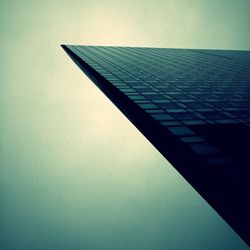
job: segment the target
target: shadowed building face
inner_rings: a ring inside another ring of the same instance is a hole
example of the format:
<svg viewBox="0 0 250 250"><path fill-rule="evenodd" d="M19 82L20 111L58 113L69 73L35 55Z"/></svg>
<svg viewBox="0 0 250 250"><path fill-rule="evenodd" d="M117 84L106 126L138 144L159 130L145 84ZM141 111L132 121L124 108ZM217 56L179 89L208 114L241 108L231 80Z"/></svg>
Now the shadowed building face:
<svg viewBox="0 0 250 250"><path fill-rule="evenodd" d="M65 50L79 66L107 96L170 162L205 199L235 230L248 244L250 243L249 226L250 201L248 192L250 188L249 184L250 112L250 52L242 51L174 49L117 47L79 46L63 45Z"/></svg>

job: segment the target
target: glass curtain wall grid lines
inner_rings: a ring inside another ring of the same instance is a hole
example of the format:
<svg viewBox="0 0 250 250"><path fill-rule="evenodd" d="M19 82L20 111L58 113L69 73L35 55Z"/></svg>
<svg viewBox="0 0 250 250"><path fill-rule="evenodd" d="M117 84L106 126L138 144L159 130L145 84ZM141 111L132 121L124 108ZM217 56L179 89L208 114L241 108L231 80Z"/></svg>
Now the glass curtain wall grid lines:
<svg viewBox="0 0 250 250"><path fill-rule="evenodd" d="M250 157L250 51L242 51L190 49L144 48L136 47L84 46L62 45L64 49L83 71L164 156L241 237L249 246L250 242Z"/></svg>

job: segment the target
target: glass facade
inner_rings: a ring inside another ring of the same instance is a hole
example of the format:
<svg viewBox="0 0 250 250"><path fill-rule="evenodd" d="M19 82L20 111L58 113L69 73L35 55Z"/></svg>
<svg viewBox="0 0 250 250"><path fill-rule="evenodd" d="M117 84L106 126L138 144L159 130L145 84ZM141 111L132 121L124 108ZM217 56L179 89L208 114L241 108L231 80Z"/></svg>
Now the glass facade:
<svg viewBox="0 0 250 250"><path fill-rule="evenodd" d="M152 48L118 47L82 46L62 45L64 49L78 65L108 97L186 179L206 200L236 231L249 245L250 241L250 218L249 214L250 208L249 160L250 148L250 51L236 51Z"/></svg>

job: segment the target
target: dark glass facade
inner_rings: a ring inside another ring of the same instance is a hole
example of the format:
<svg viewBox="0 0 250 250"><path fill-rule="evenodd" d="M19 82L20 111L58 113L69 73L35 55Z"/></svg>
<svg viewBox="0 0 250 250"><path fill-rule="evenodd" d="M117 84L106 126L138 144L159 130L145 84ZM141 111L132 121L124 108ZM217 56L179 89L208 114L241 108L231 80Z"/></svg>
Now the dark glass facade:
<svg viewBox="0 0 250 250"><path fill-rule="evenodd" d="M183 49L119 47L83 46L62 45L64 49L78 65L103 92L151 142L165 157L244 240L250 245L250 155L250 51L205 50Z"/></svg>

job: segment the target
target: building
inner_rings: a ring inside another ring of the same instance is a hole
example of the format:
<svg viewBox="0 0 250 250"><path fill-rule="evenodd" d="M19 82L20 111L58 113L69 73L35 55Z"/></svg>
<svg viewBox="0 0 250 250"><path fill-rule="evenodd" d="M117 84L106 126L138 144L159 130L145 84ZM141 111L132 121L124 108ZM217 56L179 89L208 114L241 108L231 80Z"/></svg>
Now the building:
<svg viewBox="0 0 250 250"><path fill-rule="evenodd" d="M144 48L122 47L78 46L62 45L64 49L75 62L85 73L166 158L179 172L246 242L250 245L250 157L250 51L197 50L189 49Z"/></svg>

